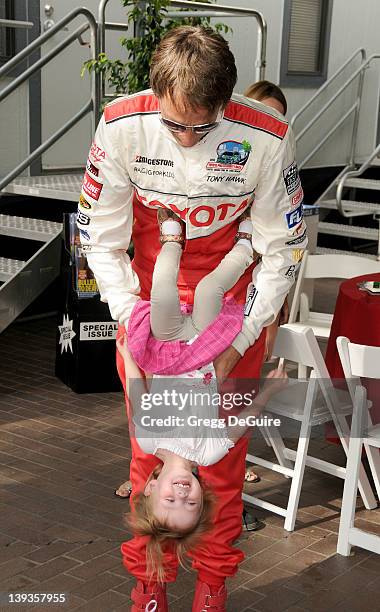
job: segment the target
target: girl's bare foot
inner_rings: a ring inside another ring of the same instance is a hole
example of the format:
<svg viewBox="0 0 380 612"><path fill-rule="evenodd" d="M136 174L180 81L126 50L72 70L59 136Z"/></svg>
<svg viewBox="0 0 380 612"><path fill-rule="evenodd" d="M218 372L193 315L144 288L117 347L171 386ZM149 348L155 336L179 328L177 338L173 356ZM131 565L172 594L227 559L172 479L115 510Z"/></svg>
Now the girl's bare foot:
<svg viewBox="0 0 380 612"><path fill-rule="evenodd" d="M118 497L124 498L128 498L131 496L132 490L132 484L130 480L127 480L118 487L114 492L114 494Z"/></svg>
<svg viewBox="0 0 380 612"><path fill-rule="evenodd" d="M260 482L261 478L250 468L248 468L245 473L245 481L251 483L256 483Z"/></svg>

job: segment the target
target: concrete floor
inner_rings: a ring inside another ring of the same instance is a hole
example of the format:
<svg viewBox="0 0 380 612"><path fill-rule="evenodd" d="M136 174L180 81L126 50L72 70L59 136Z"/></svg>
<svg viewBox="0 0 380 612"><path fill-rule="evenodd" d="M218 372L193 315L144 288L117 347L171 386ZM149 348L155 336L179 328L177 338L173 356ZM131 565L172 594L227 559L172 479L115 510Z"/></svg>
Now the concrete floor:
<svg viewBox="0 0 380 612"><path fill-rule="evenodd" d="M109 612L113 610L129 610L129 595L133 580L121 566L119 544L130 536L122 520L129 507L128 501L117 499L113 494L113 488L127 477L130 452L122 393L76 395L54 376L56 320L52 318L31 323L15 323L0 336L0 470L1 488L0 511L0 610L44 610L49 609ZM366 610L380 610L380 557L356 548L349 559L335 555L343 483L336 478L306 469L295 533L284 532L282 519L266 512L255 511L265 525L261 531L242 534L239 544L246 556L236 576L229 582L229 612L256 611L321 611L352 612ZM258 467L262 480L258 485L247 485L247 490L274 502L285 504L290 481L275 473ZM195 575L181 570L177 582L168 587L171 611L190 612ZM8 603L7 593L65 593L66 604L21 606ZM357 525L380 534L380 510L366 511L358 500ZM312 453L345 464L341 448L319 439L312 442ZM316 287L323 307L333 300L333 287ZM271 455L263 441L255 444L255 454Z"/></svg>

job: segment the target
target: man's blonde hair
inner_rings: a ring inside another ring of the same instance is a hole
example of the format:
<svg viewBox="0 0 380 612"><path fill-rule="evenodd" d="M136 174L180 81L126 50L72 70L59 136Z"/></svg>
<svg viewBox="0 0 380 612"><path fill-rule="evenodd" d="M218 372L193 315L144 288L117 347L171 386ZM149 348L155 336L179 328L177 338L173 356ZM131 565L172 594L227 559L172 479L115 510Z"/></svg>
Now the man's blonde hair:
<svg viewBox="0 0 380 612"><path fill-rule="evenodd" d="M213 111L221 106L225 106L231 97L237 78L235 60L227 42L221 35L210 29L199 26L183 26L172 29L162 40L153 55L150 73L150 83L155 94L158 98L169 96L174 103L178 100L180 104L189 105L192 109L202 107Z"/></svg>
<svg viewBox="0 0 380 612"><path fill-rule="evenodd" d="M196 546L202 535L211 528L216 496L200 481L202 489L202 505L199 518L195 525L183 530L178 529L174 530L164 523L159 521L154 515L150 497L140 493L136 494L133 499L133 510L127 516L127 520L134 534L144 536L149 536L146 546L147 573L149 580L163 583L165 579L164 554L166 550L174 550L180 563L184 568L186 554ZM157 466L148 480L157 477L161 471L162 466Z"/></svg>

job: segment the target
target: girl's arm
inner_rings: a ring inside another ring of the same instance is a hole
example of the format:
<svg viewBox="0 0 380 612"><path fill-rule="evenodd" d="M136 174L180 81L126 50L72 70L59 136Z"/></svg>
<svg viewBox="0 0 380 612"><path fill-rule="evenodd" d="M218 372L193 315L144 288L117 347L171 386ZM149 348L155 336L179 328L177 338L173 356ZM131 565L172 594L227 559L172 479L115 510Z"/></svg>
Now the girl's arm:
<svg viewBox="0 0 380 612"><path fill-rule="evenodd" d="M137 411L141 404L141 396L148 391L147 390L146 381L128 348L126 333L117 341L117 349L124 359L126 382L126 391L132 407L133 412Z"/></svg>

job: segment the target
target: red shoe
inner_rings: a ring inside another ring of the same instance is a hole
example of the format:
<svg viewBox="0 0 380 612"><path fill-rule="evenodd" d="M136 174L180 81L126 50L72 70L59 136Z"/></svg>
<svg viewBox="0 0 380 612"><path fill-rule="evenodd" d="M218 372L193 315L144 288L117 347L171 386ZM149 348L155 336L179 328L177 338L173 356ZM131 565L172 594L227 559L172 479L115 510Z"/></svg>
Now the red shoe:
<svg viewBox="0 0 380 612"><path fill-rule="evenodd" d="M211 594L211 589L209 585L198 580L197 579L192 609L192 612L226 612L227 591L224 585L220 587L215 595Z"/></svg>
<svg viewBox="0 0 380 612"><path fill-rule="evenodd" d="M130 612L168 612L168 605L166 595L166 585L161 585L157 583L150 585L148 585L139 580L131 592L131 597L133 604Z"/></svg>

